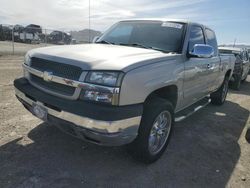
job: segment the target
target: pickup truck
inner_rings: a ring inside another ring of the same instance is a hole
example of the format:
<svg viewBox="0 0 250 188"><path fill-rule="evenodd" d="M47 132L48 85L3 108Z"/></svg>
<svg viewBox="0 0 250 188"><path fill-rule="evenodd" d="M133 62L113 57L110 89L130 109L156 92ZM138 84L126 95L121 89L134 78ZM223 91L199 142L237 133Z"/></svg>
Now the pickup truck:
<svg viewBox="0 0 250 188"><path fill-rule="evenodd" d="M65 132L78 138L97 144L109 146L127 145L128 151L137 159L146 163L151 163L157 160L163 153L169 142L174 122L183 120L191 114L210 103L221 106L225 101L228 90L228 84L233 72L235 59L233 55L219 57L215 33L211 29L201 24L183 21L153 20L128 20L119 22L113 26L92 44L88 44L48 47L32 50L27 53L23 64L24 76L15 80L14 83L16 96L25 107L36 116L50 124L55 125Z"/></svg>
<svg viewBox="0 0 250 188"><path fill-rule="evenodd" d="M221 55L222 56L224 54L233 54L236 58L234 70L232 77L230 81L230 86L233 88L231 89L239 90L240 88L241 82L243 82L247 79L248 73L250 69L250 64L249 57L247 49L244 49L232 47L219 47L219 52Z"/></svg>

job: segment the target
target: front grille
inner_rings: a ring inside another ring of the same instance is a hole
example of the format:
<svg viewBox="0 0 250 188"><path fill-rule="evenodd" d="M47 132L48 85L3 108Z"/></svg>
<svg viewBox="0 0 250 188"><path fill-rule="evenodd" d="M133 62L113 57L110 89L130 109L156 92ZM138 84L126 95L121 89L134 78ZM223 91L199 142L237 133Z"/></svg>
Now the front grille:
<svg viewBox="0 0 250 188"><path fill-rule="evenodd" d="M71 96L74 94L75 90L75 88L70 86L65 85L56 83L54 82L47 82L45 81L41 78L34 75L30 74L30 78L31 82L32 82L45 89L52 91L56 93L61 93L59 94Z"/></svg>
<svg viewBox="0 0 250 188"><path fill-rule="evenodd" d="M69 79L76 80L78 81L82 72L82 69L79 67L72 65L55 62L56 61L47 60L35 57L32 57L31 60L31 67L40 71L45 72L43 71L48 71L53 72L53 75Z"/></svg>

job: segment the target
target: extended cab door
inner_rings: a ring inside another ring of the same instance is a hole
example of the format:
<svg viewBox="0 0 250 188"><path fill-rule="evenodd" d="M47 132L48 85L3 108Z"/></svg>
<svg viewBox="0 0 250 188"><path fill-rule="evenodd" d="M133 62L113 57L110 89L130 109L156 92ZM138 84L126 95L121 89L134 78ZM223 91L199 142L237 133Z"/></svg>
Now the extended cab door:
<svg viewBox="0 0 250 188"><path fill-rule="evenodd" d="M208 86L208 92L210 93L217 89L220 85L222 83L217 83L220 75L220 71L221 61L219 56L218 55L218 51L217 42L215 34L211 29L207 28L205 29L206 39L206 44L207 44L213 47L214 51L214 56L210 58L209 58L207 66L208 79L208 83L207 88Z"/></svg>
<svg viewBox="0 0 250 188"><path fill-rule="evenodd" d="M207 69L208 63L210 62L210 58L189 57L185 63L184 84L183 88L184 100L184 105L186 106L191 104L197 101L208 94L208 86L207 88L209 81L208 79L209 75ZM193 48L195 44L205 44L205 37L202 26L196 25L192 25L190 29L189 41L188 48L188 52L192 51Z"/></svg>

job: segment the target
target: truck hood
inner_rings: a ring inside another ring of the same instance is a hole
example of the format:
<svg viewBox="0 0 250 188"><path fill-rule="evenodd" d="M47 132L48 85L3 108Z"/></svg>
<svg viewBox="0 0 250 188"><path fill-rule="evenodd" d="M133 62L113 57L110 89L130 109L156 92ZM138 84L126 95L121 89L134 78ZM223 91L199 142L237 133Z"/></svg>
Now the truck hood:
<svg viewBox="0 0 250 188"><path fill-rule="evenodd" d="M28 52L30 57L35 57L63 63L75 65L80 67L84 70L118 70L126 72L135 68L149 64L161 61L173 59L176 54L166 53L149 49L131 47L115 45L105 44L82 44L80 45L76 45L54 46L34 49Z"/></svg>

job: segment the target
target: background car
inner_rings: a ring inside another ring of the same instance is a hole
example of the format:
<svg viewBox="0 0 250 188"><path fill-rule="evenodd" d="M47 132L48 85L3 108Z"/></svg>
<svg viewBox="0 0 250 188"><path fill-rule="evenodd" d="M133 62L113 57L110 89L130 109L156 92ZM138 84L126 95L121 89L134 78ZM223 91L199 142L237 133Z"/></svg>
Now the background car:
<svg viewBox="0 0 250 188"><path fill-rule="evenodd" d="M230 84L233 89L239 90L240 88L241 82L244 82L246 79L248 75L249 69L250 71L250 66L249 55L247 49L238 48L228 47L219 47L219 50L220 54L234 54L236 58L236 60L233 75L232 79L230 81L231 84Z"/></svg>
<svg viewBox="0 0 250 188"><path fill-rule="evenodd" d="M56 44L70 44L72 39L71 35L68 33L67 33L60 31L55 31L51 32L48 36L48 39L47 39L49 43Z"/></svg>

